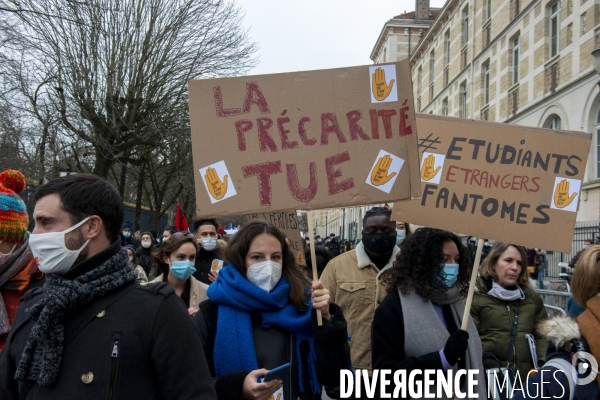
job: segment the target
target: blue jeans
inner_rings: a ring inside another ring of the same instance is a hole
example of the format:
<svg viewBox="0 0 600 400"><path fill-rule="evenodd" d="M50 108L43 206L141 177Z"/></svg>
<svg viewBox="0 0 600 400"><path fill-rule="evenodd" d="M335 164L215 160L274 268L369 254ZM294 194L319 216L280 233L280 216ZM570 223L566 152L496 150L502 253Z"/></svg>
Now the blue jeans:
<svg viewBox="0 0 600 400"><path fill-rule="evenodd" d="M539 287L539 289L544 290L544 286L543 283L545 272L543 268L539 268L538 266L537 276Z"/></svg>

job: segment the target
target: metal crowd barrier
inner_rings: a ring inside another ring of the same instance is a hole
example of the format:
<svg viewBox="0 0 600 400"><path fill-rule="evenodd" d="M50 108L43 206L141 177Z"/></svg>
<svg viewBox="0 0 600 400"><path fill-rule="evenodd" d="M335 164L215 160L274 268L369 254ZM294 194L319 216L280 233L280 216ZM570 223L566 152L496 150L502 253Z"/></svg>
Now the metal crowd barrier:
<svg viewBox="0 0 600 400"><path fill-rule="evenodd" d="M566 315L567 305L567 300L571 297L571 293L567 292L558 291L552 290L543 290L537 289L536 291L541 297L543 301L546 308L555 312L559 310L564 315Z"/></svg>

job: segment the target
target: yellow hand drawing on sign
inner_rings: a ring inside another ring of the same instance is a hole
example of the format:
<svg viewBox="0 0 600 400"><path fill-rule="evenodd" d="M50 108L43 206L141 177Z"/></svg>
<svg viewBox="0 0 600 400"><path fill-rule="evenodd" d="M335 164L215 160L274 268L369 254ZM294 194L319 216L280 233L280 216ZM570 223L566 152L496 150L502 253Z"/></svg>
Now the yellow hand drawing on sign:
<svg viewBox="0 0 600 400"><path fill-rule="evenodd" d="M298 251L297 257L297 261L299 265L303 265L304 263L304 257L303 253L299 252Z"/></svg>
<svg viewBox="0 0 600 400"><path fill-rule="evenodd" d="M434 178L437 174L441 168L439 165L434 171L435 162L435 158L434 156L430 154L425 160L422 167L421 174L422 180L427 181L428 181Z"/></svg>
<svg viewBox="0 0 600 400"><path fill-rule="evenodd" d="M272 393L268 400L275 400L275 399L273 395ZM277 396L277 399L276 400L280 400L281 398L281 394L280 392Z"/></svg>
<svg viewBox="0 0 600 400"><path fill-rule="evenodd" d="M570 205L571 203L577 195L577 191L569 196L570 183L565 179L557 184L556 190L554 196L554 203L557 208L564 208Z"/></svg>
<svg viewBox="0 0 600 400"><path fill-rule="evenodd" d="M388 175L389 169L393 160L389 155L385 155L384 157L380 158L375 167L372 171L371 176L371 181L373 185L378 186L386 184L389 181L396 175L396 171Z"/></svg>
<svg viewBox="0 0 600 400"><path fill-rule="evenodd" d="M381 101L388 97L396 80L392 79L388 86L385 77L385 71L378 67L372 76L372 91L374 96L376 100Z"/></svg>
<svg viewBox="0 0 600 400"><path fill-rule="evenodd" d="M228 175L225 175L222 183L215 169L210 167L209 167L206 172L205 178L209 191L213 198L218 200L224 197L227 191L228 179Z"/></svg>

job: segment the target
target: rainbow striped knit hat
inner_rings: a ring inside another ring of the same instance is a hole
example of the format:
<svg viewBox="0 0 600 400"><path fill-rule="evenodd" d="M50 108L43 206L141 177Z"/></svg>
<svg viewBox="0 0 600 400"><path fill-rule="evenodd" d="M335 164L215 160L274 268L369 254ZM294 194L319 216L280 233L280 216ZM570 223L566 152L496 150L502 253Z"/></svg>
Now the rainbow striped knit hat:
<svg viewBox="0 0 600 400"><path fill-rule="evenodd" d="M0 241L17 242L22 242L27 238L28 216L25 204L18 194L24 190L26 183L25 178L22 173L16 170L6 170L0 173Z"/></svg>

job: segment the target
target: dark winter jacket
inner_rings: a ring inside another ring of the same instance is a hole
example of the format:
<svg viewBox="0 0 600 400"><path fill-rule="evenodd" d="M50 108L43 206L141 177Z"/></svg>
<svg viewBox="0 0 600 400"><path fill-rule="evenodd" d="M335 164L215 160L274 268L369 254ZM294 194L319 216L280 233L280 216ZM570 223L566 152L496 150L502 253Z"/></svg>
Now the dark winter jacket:
<svg viewBox="0 0 600 400"><path fill-rule="evenodd" d="M438 351L426 354L419 357L406 357L405 350L405 336L404 319L400 297L397 290L388 294L375 311L375 316L372 326L372 338L371 345L372 349L373 369L406 370L408 376L413 369L444 369L440 355ZM448 325L448 331L451 335L459 328L454 321L450 307L445 304L442 308L445 320ZM465 362L463 358L459 363L459 369L465 369Z"/></svg>
<svg viewBox="0 0 600 400"><path fill-rule="evenodd" d="M480 276L477 281L471 309L471 315L479 334L484 352L490 352L498 358L504 367L508 358L511 339L511 330L517 301L504 301L487 294L491 287L491 280L485 280ZM536 340L537 355L541 365L545 359L547 344L546 340L535 332L535 327L540 321L548 318L542 299L528 284L521 286L526 299L520 300L518 322L515 343L516 350L513 354L520 377L526 377L528 373L533 367L533 362L526 334L533 334ZM493 360L485 360L484 365L486 369L495 367Z"/></svg>
<svg viewBox="0 0 600 400"><path fill-rule="evenodd" d="M132 236L133 235L128 238L124 238L126 237L121 233L120 232L121 246L124 247L127 245L131 245L136 249L141 246L141 241Z"/></svg>
<svg viewBox="0 0 600 400"><path fill-rule="evenodd" d="M571 259L568 264L569 267L571 268L575 268L578 260L583 252L588 249L584 247L584 248L577 252Z"/></svg>
<svg viewBox="0 0 600 400"><path fill-rule="evenodd" d="M94 301L89 305L67 318L65 324L65 344L57 382L51 387L43 387L32 381L18 382L14 378L22 353L34 324L25 314L25 310L45 297L43 287L30 291L23 298L6 345L0 356L0 400L33 399L47 400L81 399L92 400L99 399L215 399L216 397L204 355L199 334L182 302L172 289L163 283L142 287L134 281ZM120 241L116 241L110 248L76 266L63 276L73 279L100 265L121 250Z"/></svg>
<svg viewBox="0 0 600 400"><path fill-rule="evenodd" d="M197 255L195 263L196 272L192 275L199 281L209 285L213 282L208 279L208 277L211 270L211 266L214 260L223 260L223 251L220 247L216 247L216 248L210 251L205 250L201 248L200 249ZM227 265L224 261L223 266Z"/></svg>
<svg viewBox="0 0 600 400"><path fill-rule="evenodd" d="M340 244L337 239L331 239L325 246L331 254L335 257L339 255L340 253L341 248Z"/></svg>
<svg viewBox="0 0 600 400"><path fill-rule="evenodd" d="M252 327L254 342L259 368L273 369L288 362L292 364L289 382L284 382L284 399L320 399L320 395L311 393L310 386L307 357L309 351L306 341L301 345L304 393L299 393L297 378L299 365L296 351L295 336L275 325L268 329L262 327L260 314L252 315ZM341 309L335 303L330 303L331 321L323 319L323 326L317 327L316 314L313 309L313 330L315 338L317 357L315 364L320 385L326 386L329 394L338 390L340 373L340 369L350 369L350 351L347 342L347 326ZM213 354L218 318L218 305L209 300L200 304L200 311L194 316L194 321L200 330L204 351L212 376L216 376L214 367ZM240 371L235 373L225 374L215 379L215 387L219 400L241 400L244 380L250 371Z"/></svg>
<svg viewBox="0 0 600 400"><path fill-rule="evenodd" d="M151 247L147 249L141 246L139 246L136 251L136 254L139 260L142 267L148 277L151 271L151 270L154 263L152 255Z"/></svg>

